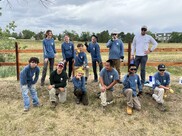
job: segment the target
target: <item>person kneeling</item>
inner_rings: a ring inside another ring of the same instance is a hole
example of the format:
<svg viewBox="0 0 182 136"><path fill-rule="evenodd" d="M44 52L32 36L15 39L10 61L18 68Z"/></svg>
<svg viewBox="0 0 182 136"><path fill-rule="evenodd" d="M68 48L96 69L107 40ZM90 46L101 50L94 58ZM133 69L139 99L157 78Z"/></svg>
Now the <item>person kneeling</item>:
<svg viewBox="0 0 182 136"><path fill-rule="evenodd" d="M51 104L51 108L55 108L57 105L57 100L56 96L58 96L59 100L59 102L64 103L66 101L67 93L66 88L67 82L66 82L68 78L67 75L67 73L63 70L64 66L64 64L65 63L61 62L57 65L57 69L51 73L50 78L50 85L48 87L50 98Z"/></svg>
<svg viewBox="0 0 182 136"><path fill-rule="evenodd" d="M74 94L76 97L76 103L79 104L80 104L81 101L83 104L84 105L88 105L88 99L87 92L85 86L85 77L83 76L84 70L83 72L82 68L80 68L76 70L76 75L77 76L73 77L72 81L74 86Z"/></svg>
<svg viewBox="0 0 182 136"><path fill-rule="evenodd" d="M137 69L135 64L130 64L129 68L129 72L126 76L125 74L123 84L124 85L123 92L127 99L127 114L130 115L132 114L133 107L134 108L137 110L141 110L141 104L138 98L137 95L138 97L139 96L142 94L142 85L139 77L136 73L135 75ZM139 91L138 96L137 94L137 89L136 87L138 86Z"/></svg>

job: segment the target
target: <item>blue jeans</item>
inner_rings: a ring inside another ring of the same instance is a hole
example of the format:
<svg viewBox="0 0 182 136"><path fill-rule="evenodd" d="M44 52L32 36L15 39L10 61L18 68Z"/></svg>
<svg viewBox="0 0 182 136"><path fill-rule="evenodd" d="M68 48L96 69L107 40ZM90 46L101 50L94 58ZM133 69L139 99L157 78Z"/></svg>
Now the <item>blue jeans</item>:
<svg viewBox="0 0 182 136"><path fill-rule="evenodd" d="M144 84L145 83L146 71L146 65L148 58L147 54L146 56L136 56L135 59L135 64L138 70L138 68L140 64L140 69L141 83Z"/></svg>
<svg viewBox="0 0 182 136"><path fill-rule="evenodd" d="M25 109L29 109L30 105L30 99L28 94L29 90L32 98L33 105L36 106L39 104L39 100L37 94L37 92L35 88L35 85L28 86L26 85L20 85L21 87L22 95L24 103L24 107Z"/></svg>

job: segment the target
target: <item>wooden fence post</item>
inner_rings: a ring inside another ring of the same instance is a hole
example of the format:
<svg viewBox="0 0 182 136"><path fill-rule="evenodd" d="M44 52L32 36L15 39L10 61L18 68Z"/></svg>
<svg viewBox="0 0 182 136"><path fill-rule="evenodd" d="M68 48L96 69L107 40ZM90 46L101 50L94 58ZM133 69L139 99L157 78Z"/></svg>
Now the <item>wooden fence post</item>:
<svg viewBox="0 0 182 136"><path fill-rule="evenodd" d="M19 53L18 49L19 51L18 46L18 44L19 43L15 42L15 46L16 60L16 67L17 77L17 81L19 81L20 72L19 65Z"/></svg>
<svg viewBox="0 0 182 136"><path fill-rule="evenodd" d="M128 45L128 72L129 70L130 61L131 53L131 42L129 42Z"/></svg>

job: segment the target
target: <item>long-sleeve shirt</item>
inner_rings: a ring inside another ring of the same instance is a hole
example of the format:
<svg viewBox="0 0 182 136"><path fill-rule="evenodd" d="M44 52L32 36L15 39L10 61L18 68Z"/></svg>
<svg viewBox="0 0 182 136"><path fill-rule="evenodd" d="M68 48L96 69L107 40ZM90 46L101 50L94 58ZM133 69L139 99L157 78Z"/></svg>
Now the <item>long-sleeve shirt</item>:
<svg viewBox="0 0 182 136"><path fill-rule="evenodd" d="M55 47L55 43L53 38L49 39L46 39L46 37L43 41L43 48L44 58L54 58L56 53Z"/></svg>
<svg viewBox="0 0 182 136"><path fill-rule="evenodd" d="M31 85L36 83L39 77L39 74L40 70L38 66L34 67L36 68L31 68L30 65L28 65L24 67L20 74L20 84L22 85L26 85L31 86Z"/></svg>
<svg viewBox="0 0 182 136"><path fill-rule="evenodd" d="M122 55L123 57L124 55L124 46L123 42L119 39L112 41L110 39L106 45L108 49L109 47L109 59L120 59Z"/></svg>
<svg viewBox="0 0 182 136"><path fill-rule="evenodd" d="M155 87L159 87L160 85L164 86L168 86L170 83L170 73L166 71L164 72L164 76L161 76L159 72L156 72L154 75L155 80L155 84L153 86L153 90Z"/></svg>
<svg viewBox="0 0 182 136"><path fill-rule="evenodd" d="M81 79L77 79L76 77L73 77L72 81L74 86L75 91L76 89L80 89L83 91L81 92L86 92L85 83L85 78L86 77L82 76Z"/></svg>
<svg viewBox="0 0 182 136"><path fill-rule="evenodd" d="M119 80L119 75L117 71L115 71L117 70L113 68L111 71L107 70L105 69L107 68L103 68L100 73L100 77L102 77L103 81L103 83L107 86L109 86L112 82L116 80L116 81ZM111 87L110 90L113 91L113 87Z"/></svg>
<svg viewBox="0 0 182 136"><path fill-rule="evenodd" d="M145 34L144 36L140 34L138 35L136 35L133 40L132 45L131 55L134 55L135 50L136 52L136 56L144 56L146 55L145 52L146 51L148 50L150 42L151 44L152 42L152 46L150 50L153 51L154 51L158 44L152 36Z"/></svg>
<svg viewBox="0 0 182 136"><path fill-rule="evenodd" d="M55 85L55 88L59 88L62 87L62 88L66 87L67 83L67 81L66 83L68 76L67 78L67 73L63 70L61 74L59 74L58 75L57 70L55 70L51 73L50 78L50 83L51 85Z"/></svg>
<svg viewBox="0 0 182 136"><path fill-rule="evenodd" d="M74 58L75 56L75 52L74 54L75 50L74 52L74 46L72 42L67 43L65 42L61 45L62 53L63 60L65 60L69 58Z"/></svg>
<svg viewBox="0 0 182 136"><path fill-rule="evenodd" d="M134 98L136 95L137 97L137 86L140 92L141 90L142 92L142 86L139 76L136 74L132 75L129 75L129 78L128 75L125 75L123 80L123 84L124 86L123 91L125 91L127 89L132 89Z"/></svg>
<svg viewBox="0 0 182 136"><path fill-rule="evenodd" d="M76 56L75 54L75 62L74 66L87 66L88 64L87 57L85 52L82 52L78 53ZM75 53L76 54L76 50Z"/></svg>
<svg viewBox="0 0 182 136"><path fill-rule="evenodd" d="M91 55L92 61L95 61L102 62L101 56L100 53L100 47L98 43L94 43L90 42L88 46L87 50Z"/></svg>

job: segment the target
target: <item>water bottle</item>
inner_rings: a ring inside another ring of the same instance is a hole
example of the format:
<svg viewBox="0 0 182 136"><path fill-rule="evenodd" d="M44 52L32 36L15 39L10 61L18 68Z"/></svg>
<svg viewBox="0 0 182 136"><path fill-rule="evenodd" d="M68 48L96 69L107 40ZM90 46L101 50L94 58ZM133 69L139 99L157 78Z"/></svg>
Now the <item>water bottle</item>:
<svg viewBox="0 0 182 136"><path fill-rule="evenodd" d="M156 77L152 76L152 84L155 84L155 78Z"/></svg>
<svg viewBox="0 0 182 136"><path fill-rule="evenodd" d="M182 84L182 76L179 80L179 84Z"/></svg>

